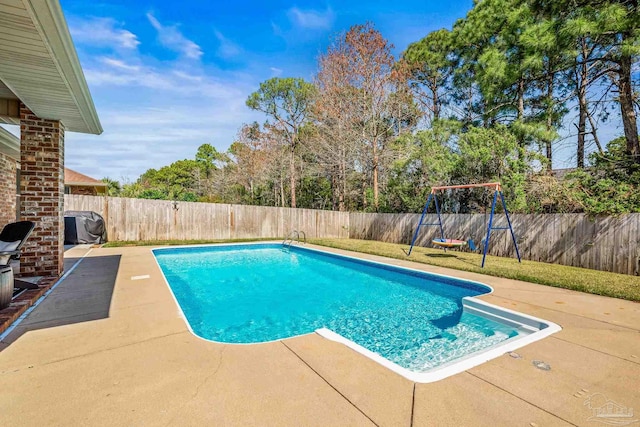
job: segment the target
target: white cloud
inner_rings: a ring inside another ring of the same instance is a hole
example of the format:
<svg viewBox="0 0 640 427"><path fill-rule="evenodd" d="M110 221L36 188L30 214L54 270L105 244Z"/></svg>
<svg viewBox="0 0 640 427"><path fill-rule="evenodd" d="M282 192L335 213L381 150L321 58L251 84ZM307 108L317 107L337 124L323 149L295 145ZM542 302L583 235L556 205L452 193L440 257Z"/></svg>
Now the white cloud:
<svg viewBox="0 0 640 427"><path fill-rule="evenodd" d="M281 75L283 71L282 69L275 67L271 67L269 68L272 72L272 76L276 77Z"/></svg>
<svg viewBox="0 0 640 427"><path fill-rule="evenodd" d="M194 75L181 71L177 70L172 70L172 74L182 79L194 82L200 82L204 81L202 76Z"/></svg>
<svg viewBox="0 0 640 427"><path fill-rule="evenodd" d="M148 70L139 70L139 72L128 72L124 69L118 70L112 70L102 67L98 69L86 67L84 73L86 78L91 87L110 86L126 86L135 87L135 86L148 88L170 90L172 86L165 76Z"/></svg>
<svg viewBox="0 0 640 427"><path fill-rule="evenodd" d="M214 33L219 43L217 54L220 58L229 59L238 56L242 51L240 47L227 38L220 32L216 30Z"/></svg>
<svg viewBox="0 0 640 427"><path fill-rule="evenodd" d="M177 26L163 26L151 13L147 13L146 16L153 27L157 30L159 42L165 47L178 53L187 58L194 59L199 59L203 54L203 52L199 45L185 37L179 30Z"/></svg>
<svg viewBox="0 0 640 427"><path fill-rule="evenodd" d="M160 69L150 66L136 66L127 64L123 61L106 58L102 58L99 63L109 65L109 67L85 67L84 73L89 85L96 88L105 87L119 87L128 88L135 91L136 88L160 90L164 92L186 96L197 96L205 98L224 99L235 96L245 97L236 89L238 83L231 85L205 74L197 75L169 67Z"/></svg>
<svg viewBox="0 0 640 427"><path fill-rule="evenodd" d="M66 162L68 166L97 178L108 177L119 180L133 181L148 169L162 167L180 159L193 158L198 146L204 143L214 144L220 151L225 151L233 140L241 124L261 119L261 115L245 107L245 99L256 87L250 76L232 72L221 72L190 61L162 61L137 53L133 55L90 56L83 69L92 93L104 131L100 137L71 133L66 136Z"/></svg>
<svg viewBox="0 0 640 427"><path fill-rule="evenodd" d="M329 6L325 11L311 10L313 9L304 10L297 7L292 7L287 11L287 15L292 23L297 26L305 29L322 30L327 30L331 28L335 20L335 14Z"/></svg>
<svg viewBox="0 0 640 427"><path fill-rule="evenodd" d="M244 97L235 95L222 102L213 103L206 99L200 99L195 96L189 98L156 100L154 107L110 106L99 108L100 116L105 132L99 137L81 134L69 133L66 137L66 164L73 169L84 171L95 178L110 177L117 180L133 181L150 168L159 168L180 159L193 158L199 146L204 143L211 143L222 151L226 150L238 131L239 123L255 121L259 117L244 105Z"/></svg>
<svg viewBox="0 0 640 427"><path fill-rule="evenodd" d="M257 86L259 79L245 70L226 70L199 60L202 55L200 47L185 37L174 24L165 26L148 13L149 22L157 31L158 42L163 46L179 53L178 57L170 60L154 54L152 49L125 49L123 41L115 43L116 37L103 37L99 40L110 39L111 43L93 41L79 51L85 76L89 85L104 131L99 137L69 132L66 136L66 165L96 178L109 177L132 182L148 169L162 167L180 159L193 158L198 147L204 143L212 143L218 150L225 151L233 141L240 126L244 123L264 120L263 114L247 109L245 99ZM214 34L220 43L220 55L242 54L243 50L219 32ZM76 28L88 28L90 24L78 21ZM87 22L116 22L106 19L91 19ZM267 66L258 70L265 76L270 72Z"/></svg>
<svg viewBox="0 0 640 427"><path fill-rule="evenodd" d="M272 28L273 33L277 36L284 36L284 32L281 27L277 24L275 22L271 21L270 23Z"/></svg>
<svg viewBox="0 0 640 427"><path fill-rule="evenodd" d="M121 60L108 57L100 57L98 60L104 64L111 67L123 70L130 71L139 71L141 66L135 65L130 65Z"/></svg>
<svg viewBox="0 0 640 427"><path fill-rule="evenodd" d="M76 43L100 47L111 47L115 49L135 50L140 42L135 34L122 28L122 24L111 18L93 18L84 20L80 20L71 18L69 21L70 31Z"/></svg>

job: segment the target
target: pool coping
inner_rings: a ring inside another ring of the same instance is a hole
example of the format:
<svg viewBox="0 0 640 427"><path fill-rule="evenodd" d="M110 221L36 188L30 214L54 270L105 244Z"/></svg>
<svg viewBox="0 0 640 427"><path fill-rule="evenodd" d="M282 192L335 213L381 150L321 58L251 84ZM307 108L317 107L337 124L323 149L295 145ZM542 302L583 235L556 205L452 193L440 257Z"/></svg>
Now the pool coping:
<svg viewBox="0 0 640 427"><path fill-rule="evenodd" d="M428 276L433 276L471 283L486 288L490 291L473 297L462 297L463 310L501 323L532 330L530 334L511 338L487 348L453 360L433 368L426 372L415 372L403 367L384 357L327 328L320 328L308 333L257 343L231 343L204 338L195 332L167 280L154 252L179 248L234 246L256 246L281 244L277 241L263 241L261 242L244 242L164 246L149 248L152 256L171 295L181 317L190 333L199 339L209 342L226 345L245 346L277 342L315 333L326 339L340 343L409 380L418 383L429 383L438 381L462 372L547 337L562 330L562 327L555 323L489 303L478 298L495 292L492 286L478 281L454 277L416 269L343 254L339 254L301 245L294 246L294 248L328 255L339 258L345 258L360 263L373 265L397 271L406 271Z"/></svg>
<svg viewBox="0 0 640 427"><path fill-rule="evenodd" d="M640 303L429 265L417 257L390 258L325 247L321 249L491 284L496 291L482 300L559 323L563 330L547 338L446 379L426 384L413 382L345 346L314 333L278 342L240 347L203 341L190 333L180 316L147 246L94 249L89 264L86 259L5 341L0 342L0 366L4 387L0 388L0 402L6 403L0 413L0 425L141 425L307 425L311 426L376 425L587 425L596 408L592 397L605 398L628 408L640 408L640 396L635 378L640 378ZM98 318L68 317L93 311L88 299L114 285L112 296L103 298L109 311ZM66 251L65 262L78 257ZM76 311L61 310L60 302Z"/></svg>

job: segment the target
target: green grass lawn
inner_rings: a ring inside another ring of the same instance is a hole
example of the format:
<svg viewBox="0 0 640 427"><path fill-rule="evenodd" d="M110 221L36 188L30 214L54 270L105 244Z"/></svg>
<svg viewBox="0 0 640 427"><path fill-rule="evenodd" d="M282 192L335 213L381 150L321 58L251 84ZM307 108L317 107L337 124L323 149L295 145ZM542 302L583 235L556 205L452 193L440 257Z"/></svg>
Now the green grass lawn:
<svg viewBox="0 0 640 427"><path fill-rule="evenodd" d="M525 281L534 283L634 301L640 301L640 277L567 266L523 260L520 264L516 259L491 256L487 256L485 268L480 268L482 254L462 252L448 250L445 254L444 250L432 248L414 247L410 258L402 250L408 250L409 245L351 239L310 239L310 243L335 248L382 256L460 270Z"/></svg>

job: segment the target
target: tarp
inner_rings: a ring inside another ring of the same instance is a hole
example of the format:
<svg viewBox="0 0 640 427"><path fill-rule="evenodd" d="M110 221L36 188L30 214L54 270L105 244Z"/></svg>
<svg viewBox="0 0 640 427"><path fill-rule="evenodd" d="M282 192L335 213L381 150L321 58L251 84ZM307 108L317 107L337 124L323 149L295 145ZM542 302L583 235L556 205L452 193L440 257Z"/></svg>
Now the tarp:
<svg viewBox="0 0 640 427"><path fill-rule="evenodd" d="M65 244L101 244L107 242L106 228L104 220L98 213L90 211L64 211L65 231Z"/></svg>

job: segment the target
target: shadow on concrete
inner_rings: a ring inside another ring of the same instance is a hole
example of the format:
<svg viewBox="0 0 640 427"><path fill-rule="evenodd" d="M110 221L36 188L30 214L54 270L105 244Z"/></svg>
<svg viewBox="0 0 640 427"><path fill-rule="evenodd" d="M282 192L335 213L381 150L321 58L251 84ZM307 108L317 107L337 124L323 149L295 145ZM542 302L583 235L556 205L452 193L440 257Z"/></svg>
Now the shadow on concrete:
<svg viewBox="0 0 640 427"><path fill-rule="evenodd" d="M84 258L70 274L2 341L3 344L9 344L15 341L26 332L36 330L108 318L114 288L121 257L119 254L114 256L90 257ZM65 258L65 271L69 271L81 259L77 258Z"/></svg>

